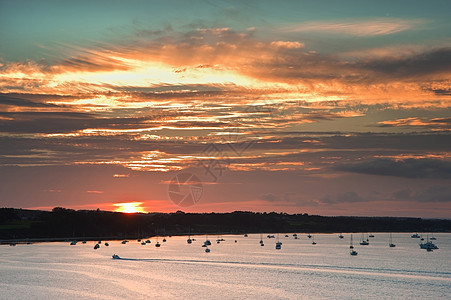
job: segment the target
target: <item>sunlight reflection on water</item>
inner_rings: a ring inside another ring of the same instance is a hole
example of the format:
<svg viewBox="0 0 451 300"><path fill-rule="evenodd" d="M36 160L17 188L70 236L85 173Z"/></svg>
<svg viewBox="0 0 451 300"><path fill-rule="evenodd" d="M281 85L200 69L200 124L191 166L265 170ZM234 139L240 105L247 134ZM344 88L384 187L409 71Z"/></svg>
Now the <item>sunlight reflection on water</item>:
<svg viewBox="0 0 451 300"><path fill-rule="evenodd" d="M72 299L79 296L88 299L143 299L149 297L211 299L240 299L244 298L275 299L359 299L363 297L373 299L404 299L408 298L445 299L451 294L451 234L437 234L439 250L429 253L419 248L417 239L412 239L409 234L399 233L392 235L397 248L388 248L388 233L377 233L368 246L355 245L359 255L353 258L349 254L349 236L339 240L336 234L315 234L316 246L303 234L297 241L290 236L282 238L283 245L281 250L274 250L275 240L264 238L265 246L259 246L260 235L238 236L222 236L226 240L217 245L214 241L207 254L201 246L205 237L197 236L197 241L190 245L186 244L186 237L172 237L158 249L153 244L142 245L135 240L123 246L119 241L110 241L110 248L103 245L98 249L93 251L94 242L72 246L67 243L50 243L10 246L0 246L0 289L5 299ZM124 259L114 260L110 257L115 253Z"/></svg>

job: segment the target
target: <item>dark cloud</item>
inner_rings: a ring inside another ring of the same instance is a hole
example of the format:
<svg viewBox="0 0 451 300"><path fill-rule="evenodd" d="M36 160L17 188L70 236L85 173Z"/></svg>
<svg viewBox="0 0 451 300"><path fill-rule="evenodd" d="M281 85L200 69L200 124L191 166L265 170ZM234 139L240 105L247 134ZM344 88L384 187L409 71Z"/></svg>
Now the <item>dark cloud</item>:
<svg viewBox="0 0 451 300"><path fill-rule="evenodd" d="M26 95L23 96L19 94L0 94L0 105L4 105L20 107L55 107L58 105L40 102L34 101L26 98L39 98L37 97L26 97Z"/></svg>
<svg viewBox="0 0 451 300"><path fill-rule="evenodd" d="M451 89L428 89L438 95L443 96L451 96Z"/></svg>
<svg viewBox="0 0 451 300"><path fill-rule="evenodd" d="M445 186L441 185L435 185L422 190L416 191L409 189L405 189L393 192L394 198L398 200L410 201L425 202L451 202L451 186L449 185Z"/></svg>
<svg viewBox="0 0 451 300"><path fill-rule="evenodd" d="M357 63L356 67L381 73L388 77L407 78L418 77L436 74L446 74L451 72L451 48L439 48L431 51L406 57L399 58L397 57L390 57L375 59Z"/></svg>
<svg viewBox="0 0 451 300"><path fill-rule="evenodd" d="M335 169L342 171L367 174L405 177L410 178L423 178L446 179L451 178L451 162L447 160L429 159L402 159L398 160L381 158L373 160L350 164L337 166Z"/></svg>
<svg viewBox="0 0 451 300"><path fill-rule="evenodd" d="M330 195L329 194L320 199L321 202L329 204L338 203L348 203L363 202L367 201L355 192L351 191L350 192L340 193L332 196Z"/></svg>

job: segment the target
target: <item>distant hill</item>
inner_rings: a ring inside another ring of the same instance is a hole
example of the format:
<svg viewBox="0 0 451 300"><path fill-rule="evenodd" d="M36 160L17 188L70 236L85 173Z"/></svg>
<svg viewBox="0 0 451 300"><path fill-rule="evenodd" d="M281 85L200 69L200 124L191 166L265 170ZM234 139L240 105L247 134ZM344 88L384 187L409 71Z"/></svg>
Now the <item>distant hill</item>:
<svg viewBox="0 0 451 300"><path fill-rule="evenodd" d="M104 239L141 238L159 235L167 235L206 234L296 232L300 233L367 232L451 232L451 219L430 219L395 217L328 217L304 214L268 213L259 213L243 211L237 211L230 213L186 213L179 211L172 213L144 213L131 214L94 210L74 210L57 207L50 211L29 210L8 208L0 208L0 240L53 239L69 239L73 238L86 239Z"/></svg>

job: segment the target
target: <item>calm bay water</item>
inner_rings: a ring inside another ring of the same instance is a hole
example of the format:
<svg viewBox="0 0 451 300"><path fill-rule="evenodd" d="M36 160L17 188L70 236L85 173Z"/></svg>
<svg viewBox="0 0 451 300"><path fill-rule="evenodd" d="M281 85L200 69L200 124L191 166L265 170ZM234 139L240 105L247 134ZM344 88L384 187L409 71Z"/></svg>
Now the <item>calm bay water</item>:
<svg viewBox="0 0 451 300"><path fill-rule="evenodd" d="M370 299L451 299L451 234L436 234L438 250L428 252L419 248L419 239L412 239L408 233L395 233L392 238L397 248L388 248L388 233L376 233L367 247L358 245L361 234L354 234L354 244L359 256L349 256L349 234L344 234L344 239L339 239L337 234L315 234L316 245L311 244L312 240L301 233L296 241L290 233L288 238L281 234L280 239L283 243L281 251L274 248L277 239L269 239L263 234L264 247L259 246L260 235L238 236L222 236L226 241L216 244L217 236L209 236L212 243L209 254L201 246L206 236L196 236L196 241L189 246L186 242L187 237L170 237L159 248L155 248L156 238L151 239L151 244L143 245L133 240L124 245L117 241L109 241L110 246L106 247L103 242L99 249L93 250L94 242L72 246L67 243L39 243L30 245L0 246L0 299L143 299L151 297L161 297L168 299ZM124 259L112 260L111 254L117 254Z"/></svg>

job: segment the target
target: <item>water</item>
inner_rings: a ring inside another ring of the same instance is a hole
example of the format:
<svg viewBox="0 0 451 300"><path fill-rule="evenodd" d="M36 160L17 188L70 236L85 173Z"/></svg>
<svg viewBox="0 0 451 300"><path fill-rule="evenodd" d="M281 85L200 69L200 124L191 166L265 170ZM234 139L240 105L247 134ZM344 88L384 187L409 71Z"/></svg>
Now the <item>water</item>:
<svg viewBox="0 0 451 300"><path fill-rule="evenodd" d="M296 241L290 233L289 238L279 235L283 244L281 250L275 250L276 239L263 238L265 247L259 246L260 235L238 236L223 236L224 242L216 244L216 237L210 236L211 244L209 254L201 246L206 237L196 236L197 240L190 245L186 243L187 237L170 237L159 249L154 246L156 239L151 244L143 245L134 240L123 246L119 241L109 241L110 246L93 250L94 242L72 246L67 243L43 243L28 245L0 246L0 299L147 299L152 296L167 299L390 299L449 299L451 295L451 234L436 234L439 249L429 253L419 248L419 239L410 238L410 234L402 233L392 234L396 248L388 248L388 233L376 233L369 246L359 246L360 234L354 234L354 244L359 256L349 256L349 234L344 234L345 239L339 239L337 234L315 234L316 246L302 233ZM122 260L112 260L111 254L121 255Z"/></svg>

